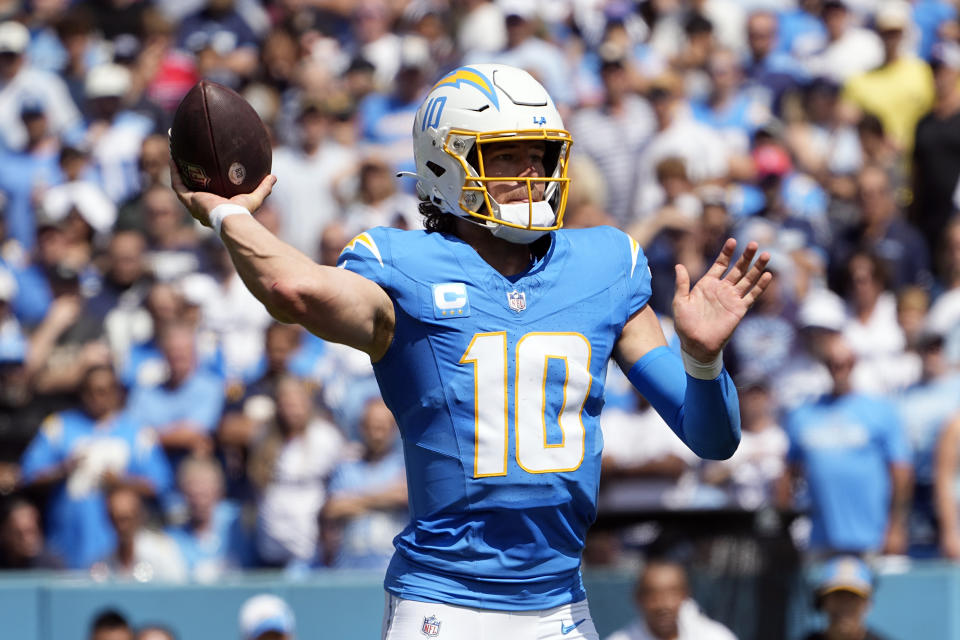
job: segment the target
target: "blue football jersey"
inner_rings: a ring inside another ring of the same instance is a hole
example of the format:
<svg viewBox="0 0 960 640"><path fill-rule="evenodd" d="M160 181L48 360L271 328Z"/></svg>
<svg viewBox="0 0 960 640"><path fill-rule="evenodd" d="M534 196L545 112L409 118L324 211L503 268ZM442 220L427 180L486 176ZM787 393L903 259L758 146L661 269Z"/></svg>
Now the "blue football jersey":
<svg viewBox="0 0 960 640"><path fill-rule="evenodd" d="M595 518L602 445L599 423L607 364L623 325L650 297L650 275L645 256L636 241L613 227L554 231L548 251L522 274L507 278L488 265L470 245L451 235L377 228L355 237L342 252L339 265L378 283L395 302L395 337L385 356L373 365L383 396L399 423L405 457L412 522L395 539L396 552L386 575L385 589L402 598L505 610L543 609L585 598L579 570L586 531Z"/></svg>

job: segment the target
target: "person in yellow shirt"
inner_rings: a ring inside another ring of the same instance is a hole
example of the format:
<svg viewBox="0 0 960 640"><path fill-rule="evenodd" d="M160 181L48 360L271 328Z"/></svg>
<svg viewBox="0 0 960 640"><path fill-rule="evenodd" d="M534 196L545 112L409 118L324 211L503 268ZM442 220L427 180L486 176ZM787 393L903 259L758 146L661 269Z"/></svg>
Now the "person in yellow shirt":
<svg viewBox="0 0 960 640"><path fill-rule="evenodd" d="M885 0L876 11L874 23L884 47L884 62L875 69L852 77L845 86L842 97L847 115L855 120L864 112L874 113L883 123L884 128L903 152L909 152L912 147L915 128L918 121L932 106L934 98L934 84L932 72L926 63L912 54L904 54L900 51L904 33L911 23L910 5L903 0Z"/></svg>

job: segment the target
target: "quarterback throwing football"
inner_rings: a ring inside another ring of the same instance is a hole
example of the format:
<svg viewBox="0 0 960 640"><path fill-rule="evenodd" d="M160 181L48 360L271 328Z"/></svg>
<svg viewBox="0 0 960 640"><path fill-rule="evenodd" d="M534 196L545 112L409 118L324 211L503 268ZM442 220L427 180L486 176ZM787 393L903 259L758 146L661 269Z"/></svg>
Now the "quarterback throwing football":
<svg viewBox="0 0 960 640"><path fill-rule="evenodd" d="M716 262L691 290L688 272L678 264L673 312L684 358L669 351L654 311L647 305L652 278L639 244L614 227L561 231L568 186L568 159L572 142L548 93L527 72L504 65L476 65L457 69L436 83L417 113L413 126L417 184L426 231L374 228L354 238L340 255L339 268L321 267L274 236L249 215L269 194L276 178L268 176L253 193L226 200L210 193L188 192L172 171L179 197L198 221L217 229L246 285L279 321L299 323L322 338L356 347L370 355L383 397L399 422L406 462L411 522L395 540L396 550L385 579L384 640L435 637L468 640L495 638L597 640L579 572L586 530L595 519L602 444L599 422L607 363L611 356L685 443L701 457L722 459L735 452L740 436L737 394L719 356L736 326L773 277L764 270L768 259L752 242L731 267L736 242L728 240Z"/></svg>

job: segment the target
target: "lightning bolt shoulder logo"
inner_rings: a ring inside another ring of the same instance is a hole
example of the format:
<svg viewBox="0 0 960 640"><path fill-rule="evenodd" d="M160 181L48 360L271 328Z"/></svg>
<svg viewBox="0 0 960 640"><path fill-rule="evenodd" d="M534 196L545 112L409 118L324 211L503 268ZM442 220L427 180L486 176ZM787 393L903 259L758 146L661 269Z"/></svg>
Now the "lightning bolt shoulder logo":
<svg viewBox="0 0 960 640"><path fill-rule="evenodd" d="M349 242L345 246L340 255L339 263L343 262L344 254L350 251L356 251L357 245L365 247L377 260L381 267L383 267L383 260L380 251L372 237L367 232L363 232L355 237Z"/></svg>
<svg viewBox="0 0 960 640"><path fill-rule="evenodd" d="M450 86L457 88L464 84L474 87L478 90L492 103L493 107L499 111L499 99L492 83L484 74L473 68L469 67L461 67L446 76L436 83L431 90L431 92L442 86Z"/></svg>
<svg viewBox="0 0 960 640"><path fill-rule="evenodd" d="M628 234L629 246L630 244L631 259L632 265L631 263L630 277L632 278L634 273L638 258L639 254L640 246L638 242L630 236Z"/></svg>

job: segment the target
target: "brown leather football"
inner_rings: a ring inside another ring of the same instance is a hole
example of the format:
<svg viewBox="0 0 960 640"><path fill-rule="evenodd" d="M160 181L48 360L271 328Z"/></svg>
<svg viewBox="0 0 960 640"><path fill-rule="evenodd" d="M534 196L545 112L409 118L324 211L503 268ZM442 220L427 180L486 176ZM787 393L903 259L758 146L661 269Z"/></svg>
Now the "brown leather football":
<svg viewBox="0 0 960 640"><path fill-rule="evenodd" d="M170 152L188 189L195 191L205 191L229 198L235 195L252 192L270 171L272 162L272 152L268 133L257 113L244 98L230 88L202 79L182 99L174 116L170 134Z"/></svg>

